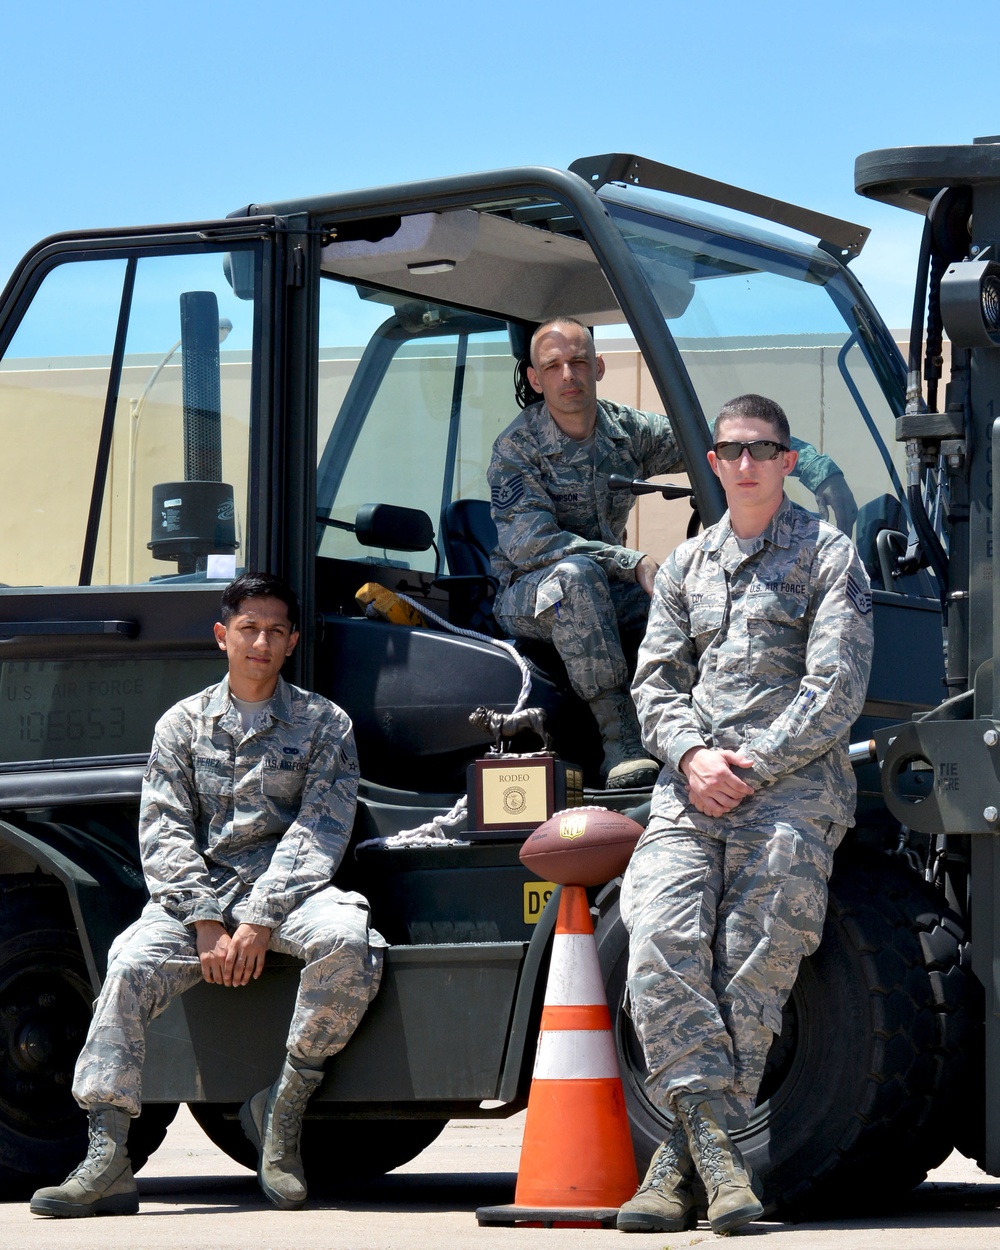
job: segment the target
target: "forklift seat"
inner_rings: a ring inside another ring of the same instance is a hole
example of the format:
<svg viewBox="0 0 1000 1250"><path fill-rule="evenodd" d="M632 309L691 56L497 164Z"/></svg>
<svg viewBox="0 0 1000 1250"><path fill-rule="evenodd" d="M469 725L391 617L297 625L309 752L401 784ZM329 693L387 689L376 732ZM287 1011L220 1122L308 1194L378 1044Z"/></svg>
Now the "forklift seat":
<svg viewBox="0 0 1000 1250"><path fill-rule="evenodd" d="M489 501L479 499L457 499L448 504L444 510L442 529L442 543L450 572L457 575L493 577L491 554L497 542L497 529L492 519Z"/></svg>
<svg viewBox="0 0 1000 1250"><path fill-rule="evenodd" d="M442 514L441 541L449 573L438 581L447 588L451 604L451 618L453 622L494 637L503 637L503 631L493 618L492 607L498 584L492 571L491 552L497 541L497 531L493 522L488 501L477 499L458 499L448 504Z"/></svg>

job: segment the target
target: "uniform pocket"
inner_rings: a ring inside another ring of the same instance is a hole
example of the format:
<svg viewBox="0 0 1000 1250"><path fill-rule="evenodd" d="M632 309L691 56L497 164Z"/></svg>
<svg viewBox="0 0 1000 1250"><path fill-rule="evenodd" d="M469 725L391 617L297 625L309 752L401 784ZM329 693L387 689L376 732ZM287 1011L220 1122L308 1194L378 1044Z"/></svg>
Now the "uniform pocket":
<svg viewBox="0 0 1000 1250"><path fill-rule="evenodd" d="M208 758L195 758L193 767L195 788L198 794L214 799L231 797L233 789L233 779L230 765L225 761Z"/></svg>
<svg viewBox="0 0 1000 1250"><path fill-rule="evenodd" d="M301 795L306 770L304 763L300 768L273 766L265 764L262 773L262 789L265 796L287 802L298 799Z"/></svg>
<svg viewBox="0 0 1000 1250"><path fill-rule="evenodd" d="M694 603L689 607L689 625L698 655L702 654L721 630L725 619L725 604L704 599L702 602Z"/></svg>
<svg viewBox="0 0 1000 1250"><path fill-rule="evenodd" d="M805 654L807 641L806 618L806 603L801 600L783 600L776 598L749 610L747 614L748 653L748 666L751 673L766 678L777 678L802 675L805 670Z"/></svg>

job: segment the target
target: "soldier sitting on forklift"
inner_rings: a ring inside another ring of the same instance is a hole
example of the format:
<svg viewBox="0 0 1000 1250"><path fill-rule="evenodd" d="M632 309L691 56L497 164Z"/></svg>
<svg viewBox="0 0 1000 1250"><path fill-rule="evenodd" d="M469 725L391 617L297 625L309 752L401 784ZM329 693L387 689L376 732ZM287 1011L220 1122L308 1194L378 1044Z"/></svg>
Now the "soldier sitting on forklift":
<svg viewBox="0 0 1000 1250"><path fill-rule="evenodd" d="M597 385L606 370L589 330L575 318L559 316L539 325L532 337L527 378L543 402L528 406L496 440L488 472L498 543L492 558L499 587L493 610L497 620L516 637L551 641L563 661L572 690L590 706L600 730L604 751L603 773L607 789L652 787L660 766L645 755L629 687L629 672L621 641L621 631L644 629L658 564L651 556L622 545L633 495L609 490L608 479L613 473L636 479L685 469L668 418L597 398ZM798 439L792 446L803 456L797 471L804 485L813 492L824 516L832 509L838 526L849 534L858 508L837 464Z"/></svg>
<svg viewBox="0 0 1000 1250"><path fill-rule="evenodd" d="M228 676L172 708L158 722L143 783L139 822L140 853L150 899L138 920L115 940L109 955L109 968L75 1072L73 1095L88 1114L89 1148L86 1157L62 1185L37 1190L30 1203L32 1213L60 1217L136 1213L139 1200L126 1146L130 1119L139 1115L146 1027L175 997L203 979L215 985L238 988L260 977L269 949L304 960L282 1071L273 1085L252 1096L239 1111L244 1130L258 1150L258 1179L266 1197L282 1210L300 1207L307 1197L298 1145L306 1102L322 1082L324 1061L345 1046L379 986L384 940L370 927L367 900L330 885L353 826L359 772L350 718L329 700L285 683L279 672L299 640L297 596L283 581L268 574L244 573L225 589L215 636L228 661Z"/></svg>

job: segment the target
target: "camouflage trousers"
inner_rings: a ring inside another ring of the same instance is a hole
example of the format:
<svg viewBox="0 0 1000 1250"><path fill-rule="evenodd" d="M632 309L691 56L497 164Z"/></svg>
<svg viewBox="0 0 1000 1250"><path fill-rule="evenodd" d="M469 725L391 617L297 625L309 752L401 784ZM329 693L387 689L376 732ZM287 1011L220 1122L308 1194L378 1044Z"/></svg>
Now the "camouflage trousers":
<svg viewBox="0 0 1000 1250"><path fill-rule="evenodd" d="M637 582L610 580L601 566L587 556L572 556L544 569L524 574L509 586L493 610L498 620L513 636L553 642L563 662L573 690L587 702L627 684L629 670L622 648L620 630L631 628L644 629L651 599Z"/></svg>
<svg viewBox="0 0 1000 1250"><path fill-rule="evenodd" d="M141 1106L141 1075L145 1052L146 1027L174 998L202 980L194 926L187 926L151 901L137 921L116 938L109 954L108 973L96 1004L84 1048L78 1058L72 1093L82 1107L111 1103L137 1117ZM268 948L304 960L286 1046L290 1056L320 1063L346 1045L378 988L382 967L382 949L369 943L368 909L345 901L341 892L330 888L309 896L272 932ZM239 921L227 911L226 926L232 933ZM220 993L240 993L242 988L212 987ZM372 931L372 942L381 943L381 936Z"/></svg>
<svg viewBox="0 0 1000 1250"><path fill-rule="evenodd" d="M753 1109L773 1036L780 1032L782 1008L793 987L800 961L819 946L827 904L827 881L844 826L798 819L742 827L720 817L720 835L652 825L633 856L623 882L620 912L629 931L628 988L632 1018L643 1046L648 1069L647 1092L654 1104L670 1110L676 1097L687 1093L716 1092L723 1095L732 1124L744 1123Z"/></svg>

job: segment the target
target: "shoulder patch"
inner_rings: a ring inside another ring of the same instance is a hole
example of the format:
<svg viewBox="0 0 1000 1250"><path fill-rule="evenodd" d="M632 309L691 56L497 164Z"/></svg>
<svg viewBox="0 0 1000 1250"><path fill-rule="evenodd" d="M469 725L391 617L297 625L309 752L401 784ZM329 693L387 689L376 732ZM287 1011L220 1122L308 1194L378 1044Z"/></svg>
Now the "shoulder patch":
<svg viewBox="0 0 1000 1250"><path fill-rule="evenodd" d="M492 488L491 493L491 502L493 506L500 510L510 507L518 501L525 493L525 484L522 476L518 475Z"/></svg>
<svg viewBox="0 0 1000 1250"><path fill-rule="evenodd" d="M860 615L865 616L870 614L872 606L871 593L856 581L853 574L849 574L846 587L846 593L849 600Z"/></svg>

